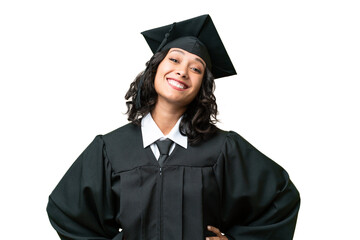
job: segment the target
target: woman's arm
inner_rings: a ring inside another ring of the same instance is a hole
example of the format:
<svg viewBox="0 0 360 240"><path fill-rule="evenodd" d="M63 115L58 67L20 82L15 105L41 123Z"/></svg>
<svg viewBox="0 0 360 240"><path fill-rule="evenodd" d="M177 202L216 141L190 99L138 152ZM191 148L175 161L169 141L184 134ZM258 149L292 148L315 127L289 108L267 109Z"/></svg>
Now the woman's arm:
<svg viewBox="0 0 360 240"><path fill-rule="evenodd" d="M263 240L267 239L286 240L291 240L293 236L300 204L300 199L298 191L291 181L286 171L281 167L256 149L244 139L235 133L230 132L222 153L214 169L218 180L221 191L222 199L222 226L218 227L224 232L228 239L240 239Z"/></svg>
<svg viewBox="0 0 360 240"><path fill-rule="evenodd" d="M93 141L78 158L66 173L49 197L47 210L50 221L52 225L58 233L61 239L122 239L122 233L119 233L120 224L115 221L115 215L117 211L114 202L114 196L111 189L111 183L112 169L110 163L106 157L104 143L101 136L97 136Z"/></svg>

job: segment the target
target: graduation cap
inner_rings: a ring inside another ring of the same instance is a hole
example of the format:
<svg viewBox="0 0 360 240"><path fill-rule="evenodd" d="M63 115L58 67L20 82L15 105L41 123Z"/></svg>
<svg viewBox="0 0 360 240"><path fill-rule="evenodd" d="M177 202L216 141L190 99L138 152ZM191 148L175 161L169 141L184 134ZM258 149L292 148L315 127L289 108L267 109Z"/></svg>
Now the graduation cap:
<svg viewBox="0 0 360 240"><path fill-rule="evenodd" d="M211 71L215 79L228 76L235 75L236 72L217 31L210 16L208 15L204 15L193 18L154 29L145 31L141 33L146 40L153 53L163 50L167 50L171 48L180 48L201 57L205 62Z"/></svg>

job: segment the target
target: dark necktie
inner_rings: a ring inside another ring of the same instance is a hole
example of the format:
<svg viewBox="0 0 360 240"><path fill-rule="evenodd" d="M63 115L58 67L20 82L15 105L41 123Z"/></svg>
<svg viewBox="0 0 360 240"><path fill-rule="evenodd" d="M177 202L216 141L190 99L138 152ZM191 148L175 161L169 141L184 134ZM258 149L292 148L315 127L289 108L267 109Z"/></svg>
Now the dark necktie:
<svg viewBox="0 0 360 240"><path fill-rule="evenodd" d="M170 148L173 142L173 141L169 139L166 139L162 141L158 140L155 142L158 147L160 152L160 156L158 160L160 167L162 167L164 162L167 158L169 155Z"/></svg>

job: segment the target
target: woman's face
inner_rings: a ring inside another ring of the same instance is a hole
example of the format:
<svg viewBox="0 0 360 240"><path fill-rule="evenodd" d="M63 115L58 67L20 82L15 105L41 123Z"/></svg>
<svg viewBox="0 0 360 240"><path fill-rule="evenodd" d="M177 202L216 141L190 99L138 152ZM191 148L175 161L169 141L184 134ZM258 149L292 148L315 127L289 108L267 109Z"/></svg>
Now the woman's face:
<svg viewBox="0 0 360 240"><path fill-rule="evenodd" d="M158 95L158 103L164 101L179 107L184 107L191 103L198 93L202 83L206 67L205 63L200 57L179 48L171 48L166 56L159 65L155 77L154 83L155 89Z"/></svg>

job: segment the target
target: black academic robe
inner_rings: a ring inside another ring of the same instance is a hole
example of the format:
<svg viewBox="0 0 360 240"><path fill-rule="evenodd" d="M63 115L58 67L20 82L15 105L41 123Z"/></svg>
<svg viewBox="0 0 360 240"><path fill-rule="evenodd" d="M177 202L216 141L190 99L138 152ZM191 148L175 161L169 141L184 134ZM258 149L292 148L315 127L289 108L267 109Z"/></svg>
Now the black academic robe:
<svg viewBox="0 0 360 240"><path fill-rule="evenodd" d="M141 128L132 124L128 124L110 133L97 136L70 168L50 195L47 210L51 223L62 239L98 239L155 240L203 240L212 234L205 229L208 224L217 227L230 239L243 240L289 240L293 238L300 201L299 194L285 170L260 152L235 132L218 131L211 139L185 149L177 145L161 169L150 148L143 148Z"/></svg>

